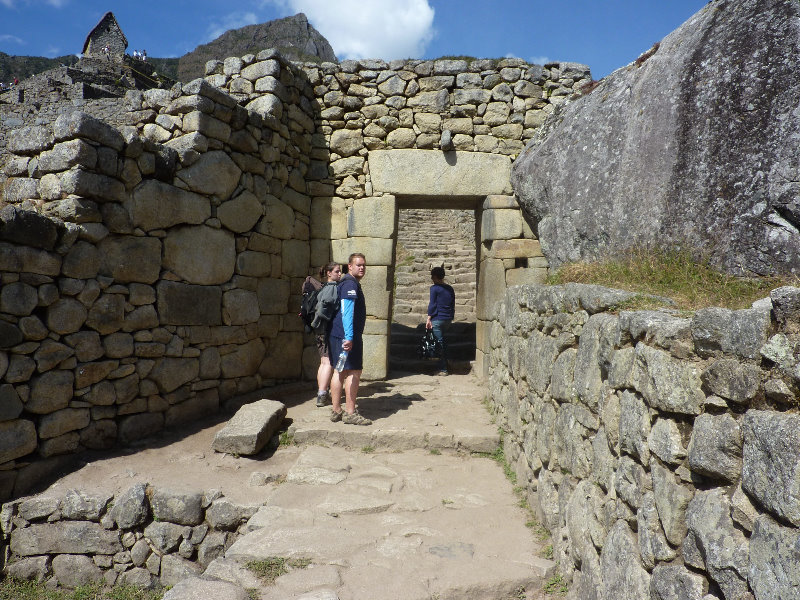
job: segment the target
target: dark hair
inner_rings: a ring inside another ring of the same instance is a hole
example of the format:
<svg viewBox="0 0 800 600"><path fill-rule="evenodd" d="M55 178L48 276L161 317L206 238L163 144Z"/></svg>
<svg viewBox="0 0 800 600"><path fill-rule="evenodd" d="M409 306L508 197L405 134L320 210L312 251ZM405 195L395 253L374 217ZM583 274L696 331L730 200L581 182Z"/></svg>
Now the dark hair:
<svg viewBox="0 0 800 600"><path fill-rule="evenodd" d="M331 262L319 268L318 274L320 279L325 279L328 277L328 273L332 272L339 263L335 262Z"/></svg>
<svg viewBox="0 0 800 600"><path fill-rule="evenodd" d="M349 257L348 262L348 264L352 264L354 258L359 257L365 260L366 263L366 259L364 255L364 254L357 252L356 253L352 253Z"/></svg>
<svg viewBox="0 0 800 600"><path fill-rule="evenodd" d="M445 275L445 271L443 267L433 267L430 272L432 278L440 279L444 279Z"/></svg>

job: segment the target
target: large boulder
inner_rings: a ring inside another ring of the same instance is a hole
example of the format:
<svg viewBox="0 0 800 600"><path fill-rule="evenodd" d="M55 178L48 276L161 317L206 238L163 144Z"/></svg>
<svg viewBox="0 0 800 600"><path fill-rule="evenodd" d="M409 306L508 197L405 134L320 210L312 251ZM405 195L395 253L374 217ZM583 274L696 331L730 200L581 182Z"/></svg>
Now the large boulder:
<svg viewBox="0 0 800 600"><path fill-rule="evenodd" d="M599 258L633 246L678 245L707 255L712 263L728 272L766 274L800 271L800 147L796 142L800 129L796 108L800 100L800 3L777 0L743 0L736 2L713 1L633 63L614 72L590 92L566 104L545 123L514 164L511 179L526 217L537 228L543 251L553 267L572 260Z"/></svg>

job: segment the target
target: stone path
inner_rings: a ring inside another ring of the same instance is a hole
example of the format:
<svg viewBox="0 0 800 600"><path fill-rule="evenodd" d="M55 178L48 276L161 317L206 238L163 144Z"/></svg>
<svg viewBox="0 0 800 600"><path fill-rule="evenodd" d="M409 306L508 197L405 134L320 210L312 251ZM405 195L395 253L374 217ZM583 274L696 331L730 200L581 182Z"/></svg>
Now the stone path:
<svg viewBox="0 0 800 600"><path fill-rule="evenodd" d="M441 377L410 375L364 385L358 401L361 413L375 420L372 426L358 427L328 421L329 408L318 409L310 399L290 405L288 415L296 444L286 449L297 456L256 514L249 522L250 532L238 539L221 558L210 565L205 574L232 581L247 589L258 588L260 600L475 599L497 600L541 598L544 581L553 573L553 563L540 557L542 549L525 525L527 517L498 463L473 452L492 452L499 442L497 430L481 401L483 389L470 374ZM241 565L272 557L311 560L307 568L295 568L267 587Z"/></svg>

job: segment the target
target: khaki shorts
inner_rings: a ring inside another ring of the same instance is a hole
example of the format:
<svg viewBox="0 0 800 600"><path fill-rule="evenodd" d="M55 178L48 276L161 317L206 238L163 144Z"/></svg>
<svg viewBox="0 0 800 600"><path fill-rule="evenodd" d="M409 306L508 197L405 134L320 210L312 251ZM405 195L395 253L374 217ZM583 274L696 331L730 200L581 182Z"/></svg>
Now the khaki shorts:
<svg viewBox="0 0 800 600"><path fill-rule="evenodd" d="M316 335L315 338L318 351L320 358L326 357L330 358L329 354L329 350L327 340L327 336L323 335Z"/></svg>

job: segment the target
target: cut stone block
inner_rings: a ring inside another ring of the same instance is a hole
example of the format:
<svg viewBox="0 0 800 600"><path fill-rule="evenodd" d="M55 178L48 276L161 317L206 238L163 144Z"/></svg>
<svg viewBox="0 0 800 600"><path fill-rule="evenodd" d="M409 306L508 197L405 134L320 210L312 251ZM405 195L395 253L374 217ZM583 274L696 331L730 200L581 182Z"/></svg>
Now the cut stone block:
<svg viewBox="0 0 800 600"><path fill-rule="evenodd" d="M266 399L243 405L223 429L218 431L212 443L213 450L238 455L253 455L261 451L278 429L287 412L285 405L280 402Z"/></svg>

